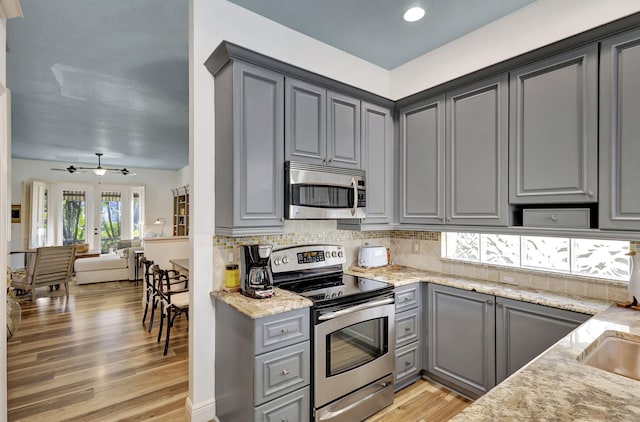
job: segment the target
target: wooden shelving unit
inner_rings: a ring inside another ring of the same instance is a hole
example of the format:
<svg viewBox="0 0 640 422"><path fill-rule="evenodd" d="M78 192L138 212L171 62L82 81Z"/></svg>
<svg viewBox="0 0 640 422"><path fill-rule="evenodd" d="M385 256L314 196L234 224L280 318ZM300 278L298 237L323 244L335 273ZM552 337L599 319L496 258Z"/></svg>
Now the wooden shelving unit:
<svg viewBox="0 0 640 422"><path fill-rule="evenodd" d="M174 215L173 218L173 236L185 236L189 235L189 186L183 186L172 190L173 194Z"/></svg>

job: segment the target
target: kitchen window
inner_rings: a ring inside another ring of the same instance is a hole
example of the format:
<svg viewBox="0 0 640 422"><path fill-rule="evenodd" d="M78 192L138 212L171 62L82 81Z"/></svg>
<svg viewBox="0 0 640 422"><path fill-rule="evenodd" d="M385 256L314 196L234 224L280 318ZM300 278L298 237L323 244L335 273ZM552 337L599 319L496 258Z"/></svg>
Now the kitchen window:
<svg viewBox="0 0 640 422"><path fill-rule="evenodd" d="M442 256L449 259L494 265L561 273L623 281L628 281L630 274L630 259L625 254L629 252L630 242L624 241L547 237L448 232L442 236Z"/></svg>

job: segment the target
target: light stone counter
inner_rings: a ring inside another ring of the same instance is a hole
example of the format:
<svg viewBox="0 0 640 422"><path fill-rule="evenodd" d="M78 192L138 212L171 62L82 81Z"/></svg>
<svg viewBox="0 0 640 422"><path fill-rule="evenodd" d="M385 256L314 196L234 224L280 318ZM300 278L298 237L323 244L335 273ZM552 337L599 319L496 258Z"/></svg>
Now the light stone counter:
<svg viewBox="0 0 640 422"><path fill-rule="evenodd" d="M640 312L619 308L614 305L590 319L564 338L551 348L480 398L452 420L457 421L621 421L640 421L640 381L635 380L594 368L581 363L577 359L593 341L598 342L605 331L623 332L622 337L640 336Z"/></svg>
<svg viewBox="0 0 640 422"><path fill-rule="evenodd" d="M355 271L348 269L345 273L387 282L397 286L401 286L418 282L426 282L489 294L511 299L563 309L587 314L594 315L608 308L611 302L602 300L590 299L528 288L500 283L468 279L404 267L396 266L387 266L366 271Z"/></svg>
<svg viewBox="0 0 640 422"><path fill-rule="evenodd" d="M274 297L266 299L256 299L247 297L238 292L233 293L222 291L218 291L210 292L212 296L253 319L277 314L312 306L312 302L308 299L282 289L276 288Z"/></svg>

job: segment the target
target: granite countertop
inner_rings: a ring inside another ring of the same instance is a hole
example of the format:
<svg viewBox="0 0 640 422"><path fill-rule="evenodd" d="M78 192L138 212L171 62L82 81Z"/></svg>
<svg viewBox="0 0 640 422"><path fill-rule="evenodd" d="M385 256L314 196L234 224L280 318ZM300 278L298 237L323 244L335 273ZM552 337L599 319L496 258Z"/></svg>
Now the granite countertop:
<svg viewBox="0 0 640 422"><path fill-rule="evenodd" d="M577 360L592 343L597 344L608 334L635 339L640 335L640 312L619 308L614 305L587 321L551 348L480 398L451 420L458 421L570 420L591 421L623 421L640 420L640 382L583 364Z"/></svg>
<svg viewBox="0 0 640 422"><path fill-rule="evenodd" d="M418 282L426 282L489 294L511 299L563 309L587 314L594 315L608 308L612 303L604 300L590 299L528 288L502 283L476 280L460 277L451 276L400 266L388 266L364 271L360 270L354 271L354 266L344 272L348 274L387 282L396 286L401 286Z"/></svg>
<svg viewBox="0 0 640 422"><path fill-rule="evenodd" d="M291 292L277 288L275 288L275 295L267 299L256 299L247 297L238 292L214 291L210 294L217 299L229 305L240 312L254 319L277 314L297 309L311 307L312 303L310 300Z"/></svg>

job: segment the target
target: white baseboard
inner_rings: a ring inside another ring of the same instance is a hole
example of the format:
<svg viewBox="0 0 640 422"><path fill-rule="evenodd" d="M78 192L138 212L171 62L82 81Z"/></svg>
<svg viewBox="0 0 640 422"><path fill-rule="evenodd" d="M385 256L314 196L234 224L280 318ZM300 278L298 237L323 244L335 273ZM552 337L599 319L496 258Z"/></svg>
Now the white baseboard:
<svg viewBox="0 0 640 422"><path fill-rule="evenodd" d="M212 421L219 422L216 416L215 409L215 399L212 399L199 404L195 408L193 405L189 397L187 397L185 404L185 409L188 422L208 422Z"/></svg>

